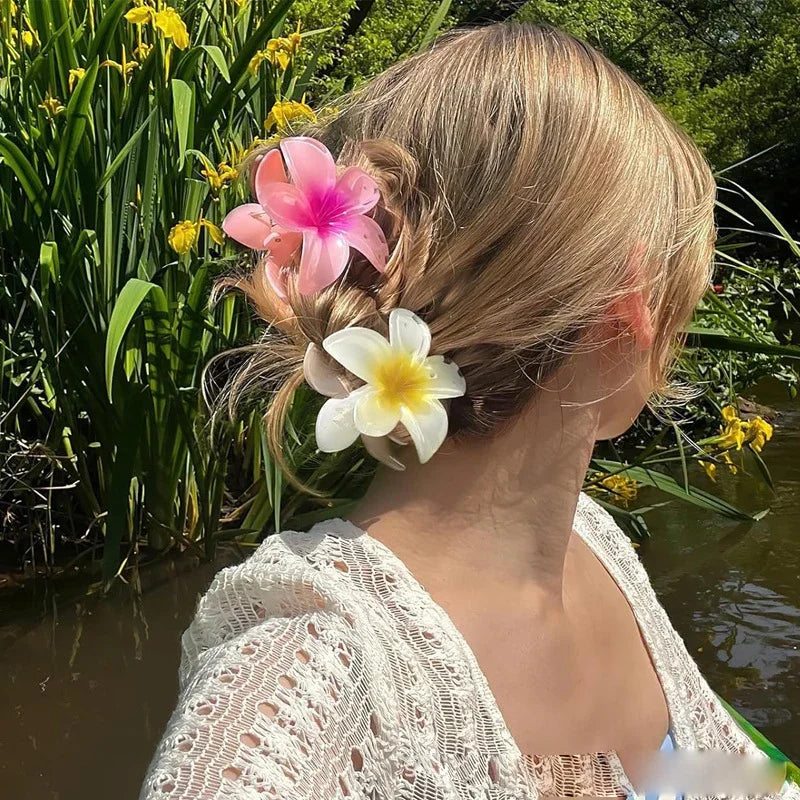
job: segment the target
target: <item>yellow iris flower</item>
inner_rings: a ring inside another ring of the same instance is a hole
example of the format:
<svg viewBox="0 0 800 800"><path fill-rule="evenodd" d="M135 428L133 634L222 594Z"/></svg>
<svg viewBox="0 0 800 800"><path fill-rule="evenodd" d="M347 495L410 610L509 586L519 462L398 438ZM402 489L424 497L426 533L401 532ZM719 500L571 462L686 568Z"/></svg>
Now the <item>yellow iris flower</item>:
<svg viewBox="0 0 800 800"><path fill-rule="evenodd" d="M737 408L729 404L723 408L721 414L725 425L721 430L717 442L721 448L726 449L734 447L740 451L745 443L749 443L753 450L760 452L773 435L773 426L764 420L761 416L757 416L747 422L739 417Z"/></svg>
<svg viewBox="0 0 800 800"><path fill-rule="evenodd" d="M103 61L100 65L101 67L112 68L116 70L125 80L129 79L133 72L139 65L137 61L133 60L128 60L125 48L123 45L122 52L122 60L119 62L109 59Z"/></svg>
<svg viewBox="0 0 800 800"><path fill-rule="evenodd" d="M757 416L747 424L747 440L752 448L757 452L761 452L767 441L772 438L774 429L772 425L759 416Z"/></svg>
<svg viewBox="0 0 800 800"><path fill-rule="evenodd" d="M152 5L140 4L130 9L124 16L129 23L137 25L152 24L163 37L171 40L179 50L183 50L187 48L190 42L187 28L179 13L172 6L166 6L157 11Z"/></svg>
<svg viewBox="0 0 800 800"><path fill-rule="evenodd" d="M598 487L601 491L604 490L615 498L621 501L626 507L631 499L635 499L638 493L638 484L635 480L621 474L616 474L603 477L599 482Z"/></svg>
<svg viewBox="0 0 800 800"><path fill-rule="evenodd" d="M137 46L132 53L140 63L146 60L153 48L153 45L144 42L140 42Z"/></svg>
<svg viewBox="0 0 800 800"><path fill-rule="evenodd" d="M198 233L198 224L190 220L185 220L175 225L171 230L168 237L168 243L171 248L180 255L188 253L196 241Z"/></svg>
<svg viewBox="0 0 800 800"><path fill-rule="evenodd" d="M85 76L86 70L83 68L77 68L73 69L70 69L68 75L68 85L71 93L74 89L75 85Z"/></svg>
<svg viewBox="0 0 800 800"><path fill-rule="evenodd" d="M131 8L123 17L131 24L143 25L151 22L156 10L151 7L144 5Z"/></svg>
<svg viewBox="0 0 800 800"><path fill-rule="evenodd" d="M237 179L239 174L236 168L225 162L221 162L215 170L210 164L206 169L201 170L201 174L205 176L214 194L218 194L220 190L228 185Z"/></svg>
<svg viewBox="0 0 800 800"><path fill-rule="evenodd" d="M717 467L716 463L702 460L697 461L703 468L710 479L714 482L716 482L716 475Z"/></svg>
<svg viewBox="0 0 800 800"><path fill-rule="evenodd" d="M168 244L178 255L183 255L189 252L197 241L200 230L205 228L215 243L221 246L224 242L224 235L221 229L209 220L201 217L197 222L186 220L177 223L171 230L168 236Z"/></svg>
<svg viewBox="0 0 800 800"><path fill-rule="evenodd" d="M163 9L156 12L153 19L155 27L163 34L165 38L170 38L178 49L183 50L189 46L189 38L188 31L184 22L178 13L173 7L168 6Z"/></svg>
<svg viewBox="0 0 800 800"><path fill-rule="evenodd" d="M279 101L274 104L267 117L264 123L265 130L269 131L276 127L279 132L285 132L289 130L293 121L299 119L308 119L312 121L316 121L316 116L314 112L305 102L291 101Z"/></svg>
<svg viewBox="0 0 800 800"><path fill-rule="evenodd" d="M249 62L248 69L254 75L258 72L262 64L267 62L276 66L285 71L289 66L301 45L302 38L298 24L297 31L293 32L287 37L271 38L263 49L257 52Z"/></svg>
<svg viewBox="0 0 800 800"><path fill-rule="evenodd" d="M44 100L38 107L44 110L51 119L62 113L65 109L65 107L58 98L51 95L49 90Z"/></svg>

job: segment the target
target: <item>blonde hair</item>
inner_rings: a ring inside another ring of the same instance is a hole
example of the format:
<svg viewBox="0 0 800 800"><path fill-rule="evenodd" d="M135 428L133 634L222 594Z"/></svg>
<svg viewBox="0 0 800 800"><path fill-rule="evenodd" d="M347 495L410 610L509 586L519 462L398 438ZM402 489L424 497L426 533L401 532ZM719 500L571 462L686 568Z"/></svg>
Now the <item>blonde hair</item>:
<svg viewBox="0 0 800 800"><path fill-rule="evenodd" d="M716 187L707 163L688 137L656 107L636 83L589 45L551 27L507 23L447 33L428 50L387 69L344 100L338 114L302 131L323 141L342 165L358 164L374 176L381 187L382 203L376 214L388 237L392 255L383 276L355 258L341 280L318 294L302 297L289 280L289 307L278 301L258 267L247 278L224 282L243 290L270 327L264 340L248 348L249 362L229 380L227 397L233 403L253 386L270 386L273 395L266 419L270 445L281 462L285 418L293 393L302 381L302 361L307 345L351 324L387 331L387 316L395 306L414 310L432 330L432 351L453 358L466 378L467 393L450 405L450 434L488 434L527 405L544 379L578 348L596 323L608 320L614 301L637 287L644 289L655 322L654 367L662 377L674 354L677 334L708 284L714 237L713 208Z"/></svg>

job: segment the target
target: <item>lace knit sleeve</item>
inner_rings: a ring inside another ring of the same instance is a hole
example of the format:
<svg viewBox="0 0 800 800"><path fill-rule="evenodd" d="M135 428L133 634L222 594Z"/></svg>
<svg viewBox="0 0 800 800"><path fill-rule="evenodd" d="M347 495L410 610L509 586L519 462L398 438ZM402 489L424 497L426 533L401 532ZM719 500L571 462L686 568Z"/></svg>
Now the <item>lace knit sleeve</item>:
<svg viewBox="0 0 800 800"><path fill-rule="evenodd" d="M302 557L291 553L277 541L265 543L245 564L220 571L200 604L195 618L183 638L180 698L151 764L141 792L140 800L215 800L219 798L247 798L293 800L353 795L348 789L363 765L363 755L348 742L362 743L372 721L360 685L359 665L363 665L351 618L325 589L325 575L310 567Z"/></svg>

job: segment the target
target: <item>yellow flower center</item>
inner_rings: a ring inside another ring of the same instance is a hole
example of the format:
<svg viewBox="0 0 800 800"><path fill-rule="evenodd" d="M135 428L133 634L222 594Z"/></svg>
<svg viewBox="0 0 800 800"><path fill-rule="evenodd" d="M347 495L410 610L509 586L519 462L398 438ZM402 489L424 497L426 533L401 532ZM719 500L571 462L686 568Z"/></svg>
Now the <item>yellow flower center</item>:
<svg viewBox="0 0 800 800"><path fill-rule="evenodd" d="M378 366L372 385L378 390L378 402L389 410L399 413L400 408L405 405L411 412L419 410L424 404L431 381L430 373L424 364L414 360L407 353L396 353Z"/></svg>

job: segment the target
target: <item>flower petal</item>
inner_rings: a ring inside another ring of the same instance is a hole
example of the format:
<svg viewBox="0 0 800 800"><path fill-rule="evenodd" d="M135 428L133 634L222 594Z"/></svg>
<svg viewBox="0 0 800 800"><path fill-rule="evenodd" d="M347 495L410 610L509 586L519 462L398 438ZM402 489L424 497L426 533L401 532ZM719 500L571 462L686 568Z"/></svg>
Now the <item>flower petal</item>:
<svg viewBox="0 0 800 800"><path fill-rule="evenodd" d="M421 361L426 358L430 349L431 335L428 325L414 313L407 309L397 308L392 310L389 316L389 336L392 350L410 353L416 360Z"/></svg>
<svg viewBox="0 0 800 800"><path fill-rule="evenodd" d="M388 247L384 233L379 224L371 218L363 215L358 215L346 218L345 227L342 234L348 242L350 246L362 253L379 272L384 272L388 258Z"/></svg>
<svg viewBox="0 0 800 800"><path fill-rule="evenodd" d="M441 445L446 437L448 429L448 414L439 400L429 400L421 411L411 412L405 405L401 411L401 420L407 429L416 448L421 463L426 463Z"/></svg>
<svg viewBox="0 0 800 800"><path fill-rule="evenodd" d="M302 235L294 231L284 232L279 228L273 227L271 236L267 238L264 244L265 248L269 251L270 257L280 265L284 266L289 263L300 248L302 241Z"/></svg>
<svg viewBox="0 0 800 800"><path fill-rule="evenodd" d="M452 362L445 362L443 356L439 355L427 358L425 365L432 371L432 377L428 391L431 398L451 398L463 396L466 391L466 382L457 365Z"/></svg>
<svg viewBox="0 0 800 800"><path fill-rule="evenodd" d="M385 436L394 429L400 420L399 409L389 407L381 401L381 396L377 391L371 390L363 394L356 403L354 412L355 424L361 434L378 437Z"/></svg>
<svg viewBox="0 0 800 800"><path fill-rule="evenodd" d="M306 381L315 391L326 396L340 399L347 396L348 392L336 372L328 362L323 350L316 344L312 342L307 347L303 363L304 374Z"/></svg>
<svg viewBox="0 0 800 800"><path fill-rule="evenodd" d="M319 236L315 231L304 231L298 288L301 294L306 295L319 291L333 283L341 274L347 265L349 258L349 246L343 237L338 234L330 234L324 237Z"/></svg>
<svg viewBox="0 0 800 800"><path fill-rule="evenodd" d="M260 161L256 169L254 177L254 187L256 196L260 204L264 205L264 187L270 183L287 183L287 178L282 156L279 149L274 149L267 152Z"/></svg>
<svg viewBox="0 0 800 800"><path fill-rule="evenodd" d="M386 437L377 437L367 436L362 434L361 438L365 448L370 455L378 461L396 470L401 471L405 470L405 464L393 455L390 440Z"/></svg>
<svg viewBox="0 0 800 800"><path fill-rule="evenodd" d="M363 214L371 210L377 203L380 198L380 192L374 179L363 170L355 166L351 166L346 169L339 178L336 184L337 192L346 203L346 211L350 214Z"/></svg>
<svg viewBox="0 0 800 800"><path fill-rule="evenodd" d="M264 266L266 278L272 289L279 298L285 302L289 301L286 289L286 283L285 276L282 271L281 265L276 262L272 258L268 257L265 262Z"/></svg>
<svg viewBox="0 0 800 800"><path fill-rule="evenodd" d="M336 167L333 157L324 144L317 140L309 137L289 137L281 140L280 147L286 161L289 173L295 186L304 194L329 191L336 185Z"/></svg>
<svg viewBox="0 0 800 800"><path fill-rule="evenodd" d="M348 397L328 399L323 405L316 419L315 430L316 439L319 450L326 452L337 452L345 449L355 442L359 434L354 421L354 408L356 399L352 393Z"/></svg>
<svg viewBox="0 0 800 800"><path fill-rule="evenodd" d="M269 219L259 204L250 203L241 205L231 210L223 220L222 227L225 233L231 238L249 248L255 250L265 250L265 240L270 236L272 229Z"/></svg>
<svg viewBox="0 0 800 800"><path fill-rule="evenodd" d="M287 231L301 231L314 227L308 202L304 194L294 186L286 183L266 183L260 187L260 201L264 209L275 224Z"/></svg>
<svg viewBox="0 0 800 800"><path fill-rule="evenodd" d="M325 338L322 343L323 348L339 363L356 376L368 383L372 382L375 375L375 369L381 362L391 357L391 350L387 341L382 335L375 330L361 327L348 327L334 333Z"/></svg>

